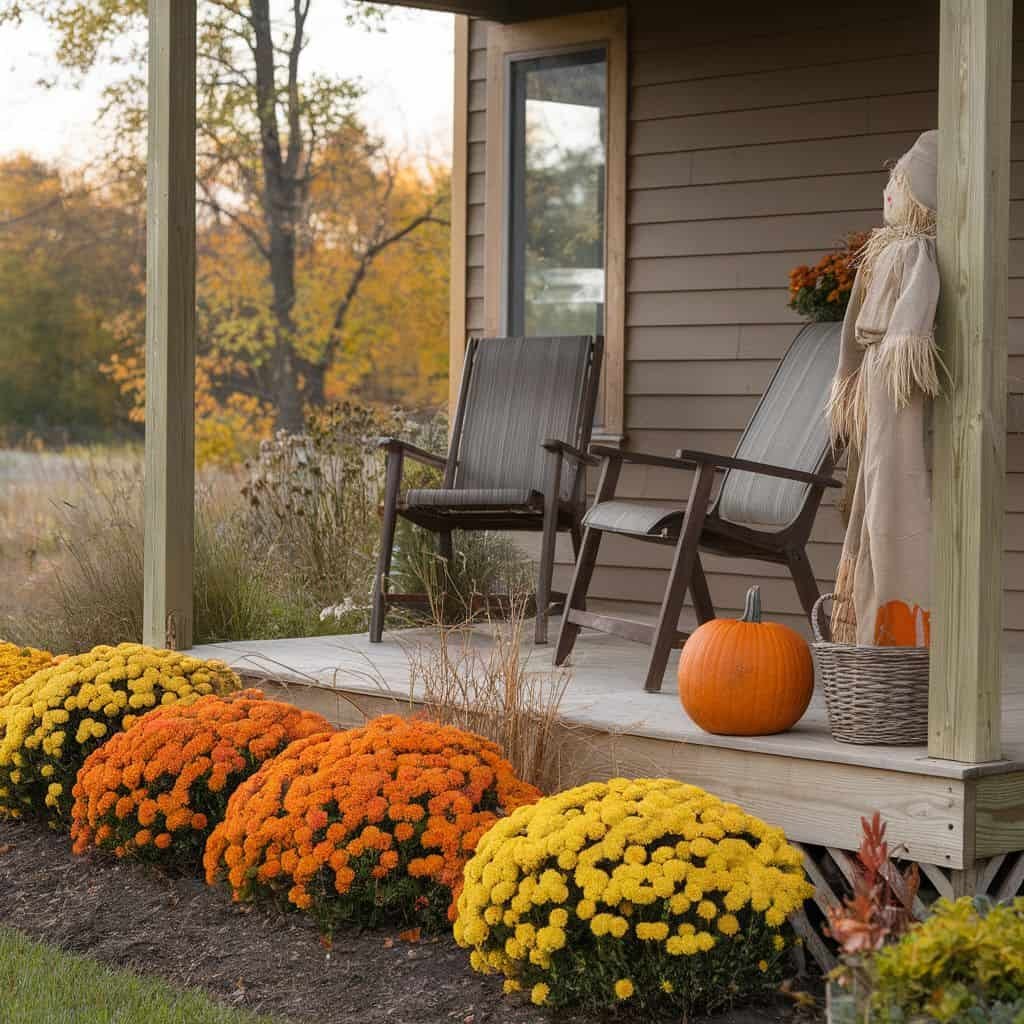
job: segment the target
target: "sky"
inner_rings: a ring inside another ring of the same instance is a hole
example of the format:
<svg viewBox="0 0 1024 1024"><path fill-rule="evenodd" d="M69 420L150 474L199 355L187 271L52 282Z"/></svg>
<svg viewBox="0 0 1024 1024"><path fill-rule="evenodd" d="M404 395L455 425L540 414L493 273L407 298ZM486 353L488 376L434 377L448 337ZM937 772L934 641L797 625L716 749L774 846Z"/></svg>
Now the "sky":
<svg viewBox="0 0 1024 1024"><path fill-rule="evenodd" d="M384 34L344 26L337 17L339 0L322 0L312 5L309 23L310 44L304 58L305 69L338 73L360 78L366 90L361 112L371 130L384 136L393 148L444 159L450 159L453 74L453 28L450 14L399 8L389 9ZM0 157L22 150L47 159L74 164L96 157L103 144L95 124L102 90L110 76L98 70L76 87L66 76L53 88L39 86L39 80L54 74L54 41L44 23L32 20L18 26L0 25Z"/></svg>

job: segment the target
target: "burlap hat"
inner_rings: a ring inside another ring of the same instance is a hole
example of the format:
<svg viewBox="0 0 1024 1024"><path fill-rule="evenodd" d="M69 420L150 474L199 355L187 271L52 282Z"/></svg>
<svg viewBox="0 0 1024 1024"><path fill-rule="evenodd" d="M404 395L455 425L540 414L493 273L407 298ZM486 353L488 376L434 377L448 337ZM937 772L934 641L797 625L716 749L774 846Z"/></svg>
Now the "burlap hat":
<svg viewBox="0 0 1024 1024"><path fill-rule="evenodd" d="M909 151L903 155L897 163L895 169L904 175L912 195L921 205L934 212L937 208L937 152L938 132L934 129L921 134Z"/></svg>

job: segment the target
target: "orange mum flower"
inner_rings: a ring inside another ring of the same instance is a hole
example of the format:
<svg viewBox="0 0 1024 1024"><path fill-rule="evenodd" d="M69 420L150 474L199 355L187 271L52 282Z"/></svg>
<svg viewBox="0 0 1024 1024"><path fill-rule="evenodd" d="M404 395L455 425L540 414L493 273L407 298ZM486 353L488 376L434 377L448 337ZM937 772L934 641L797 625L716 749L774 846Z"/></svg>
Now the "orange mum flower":
<svg viewBox="0 0 1024 1024"><path fill-rule="evenodd" d="M359 729L298 740L239 786L228 803L226 814L208 840L204 861L209 884L226 879L237 901L263 894L274 894L311 913L325 935L349 919L368 926L387 920L438 926L461 886L463 867L483 833L502 815L540 798L540 791L519 779L496 745L472 733L426 721L384 716Z"/></svg>
<svg viewBox="0 0 1024 1024"><path fill-rule="evenodd" d="M199 871L207 835L222 818L231 792L266 760L296 740L332 731L328 722L319 715L299 709L290 704L264 699L259 691L251 690L227 697L207 696L190 705L172 704L154 709L125 731L114 735L86 759L73 789L72 836L77 854L93 846L112 849L120 855L174 862L179 869Z"/></svg>

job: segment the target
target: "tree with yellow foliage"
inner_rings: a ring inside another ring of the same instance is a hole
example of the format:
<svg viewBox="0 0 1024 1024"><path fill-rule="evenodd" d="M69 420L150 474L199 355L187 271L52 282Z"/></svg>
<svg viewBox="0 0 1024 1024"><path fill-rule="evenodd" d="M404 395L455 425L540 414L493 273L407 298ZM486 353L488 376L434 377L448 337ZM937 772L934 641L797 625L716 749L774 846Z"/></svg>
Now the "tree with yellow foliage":
<svg viewBox="0 0 1024 1024"><path fill-rule="evenodd" d="M296 0L271 11L271 0L203 0L199 4L197 118L200 199L207 213L200 244L230 250L233 261L212 272L204 268L199 312L209 330L208 353L214 356L212 393L245 394L272 407L277 425L293 430L301 426L304 406L322 402L337 358L346 344L348 319L379 261L424 229L444 225L448 190L445 175L417 176L392 160L355 114L362 87L345 76L304 73L303 56L309 42L308 21L312 0ZM145 0L0 0L0 23L35 13L51 26L59 40L57 58L64 67L80 74L103 62L121 64L127 73L107 89L105 109L121 134L121 156L130 162L142 151L140 135L145 125L144 40ZM339 15L352 23L379 26L380 8L350 0L338 5ZM128 386L135 371L123 355L120 383ZM226 357L232 371L220 379Z"/></svg>

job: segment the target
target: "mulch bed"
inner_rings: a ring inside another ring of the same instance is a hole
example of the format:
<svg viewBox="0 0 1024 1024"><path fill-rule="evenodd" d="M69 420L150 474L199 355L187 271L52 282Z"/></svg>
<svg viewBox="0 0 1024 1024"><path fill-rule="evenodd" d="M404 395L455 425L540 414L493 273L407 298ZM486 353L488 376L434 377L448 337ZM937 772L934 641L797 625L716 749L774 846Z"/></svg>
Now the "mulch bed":
<svg viewBox="0 0 1024 1024"><path fill-rule="evenodd" d="M169 877L150 867L93 855L73 857L67 837L30 824L0 821L0 922L33 937L115 966L162 977L175 985L200 988L227 1004L311 1024L524 1024L553 1020L546 1012L504 997L494 979L478 976L468 967L467 956L447 935L408 945L390 931L346 932L337 934L330 950L321 945L316 931L304 917L268 909L233 905L225 892L210 889L198 879ZM717 1017L716 1024L764 1024L802 1021L788 1005L739 1011ZM558 1024L582 1024L584 1017L558 1014Z"/></svg>

